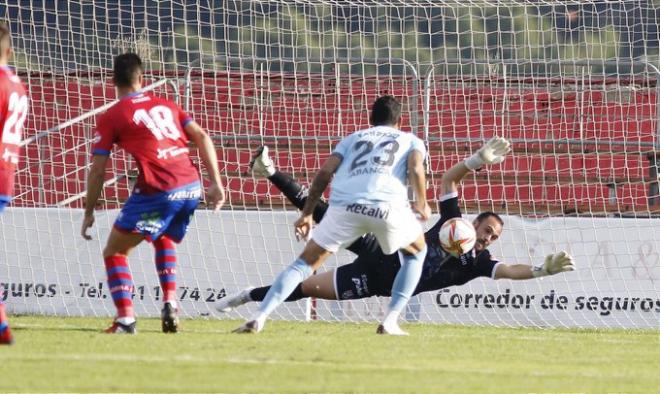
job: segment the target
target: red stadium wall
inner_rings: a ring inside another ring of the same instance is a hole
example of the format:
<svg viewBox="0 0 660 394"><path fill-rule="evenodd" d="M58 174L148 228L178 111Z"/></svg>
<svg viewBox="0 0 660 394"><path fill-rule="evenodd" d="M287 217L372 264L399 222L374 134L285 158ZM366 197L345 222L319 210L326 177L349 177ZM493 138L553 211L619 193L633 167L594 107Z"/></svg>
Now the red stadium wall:
<svg viewBox="0 0 660 394"><path fill-rule="evenodd" d="M604 80L578 85L569 81L542 80L509 82L505 88L502 81L437 79L433 84L429 115L429 139L433 185L429 192L431 198L438 197L437 183L443 171L476 147L483 138L496 134L519 140L514 146L514 153L503 165L467 178L463 185L462 196L468 202L501 206L532 204L567 207L587 205L596 207L614 205L621 209L648 206L648 161L643 152L650 149L639 144L656 142L656 95L653 88L633 81L622 86ZM198 74L193 78L191 108L192 116L216 138L220 160L234 207L283 201L266 181L254 179L246 173L251 150L263 141L273 146L277 164L281 169L309 179L328 154L337 138L357 129L368 127L368 105L378 94L389 93L404 98L412 96L412 80L397 81L346 77L341 83L320 75L307 77L273 76L264 79L252 74L224 74ZM94 117L27 145L19 173L16 206L50 206L84 191L89 142L92 137ZM60 78L42 75L25 76L32 104L26 137L99 107L115 98L114 89L95 76ZM112 206L128 197L128 180L123 179L105 191L105 198ZM409 125L412 103L405 99L404 125ZM123 171L127 163L123 159L114 161L113 171ZM616 199L612 199L609 186L616 183ZM567 140L584 141L583 145L568 145ZM79 199L69 206L80 207L83 200ZM422 100L418 100L420 122Z"/></svg>

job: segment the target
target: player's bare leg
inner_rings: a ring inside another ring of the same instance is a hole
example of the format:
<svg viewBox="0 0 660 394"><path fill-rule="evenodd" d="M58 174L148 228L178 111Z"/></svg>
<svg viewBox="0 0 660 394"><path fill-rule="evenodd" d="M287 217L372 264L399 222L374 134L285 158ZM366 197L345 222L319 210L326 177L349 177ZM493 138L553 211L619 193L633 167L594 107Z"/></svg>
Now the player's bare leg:
<svg viewBox="0 0 660 394"><path fill-rule="evenodd" d="M310 276L314 270L318 269L323 263L332 253L319 245L313 240L309 240L303 252L297 260L296 260L279 275L268 292L257 313L243 325L233 331L237 333L258 333L263 329L266 320L270 313L290 295L298 284Z"/></svg>
<svg viewBox="0 0 660 394"><path fill-rule="evenodd" d="M401 262L401 266L392 287L392 296L385 319L377 328L377 333L389 335L404 336L409 334L399 327L398 322L398 318L401 312L405 307L415 289L420 278L424 259L425 259L427 250L423 233L417 240L399 252Z"/></svg>
<svg viewBox="0 0 660 394"><path fill-rule="evenodd" d="M103 253L108 280L108 286L114 303L117 309L117 316L110 327L104 331L107 333L120 334L137 334L135 317L132 300L133 282L128 265L128 256L134 247L144 240L144 236L140 234L126 233L113 228L110 234L105 248Z"/></svg>
<svg viewBox="0 0 660 394"><path fill-rule="evenodd" d="M334 283L335 269L321 273L313 275L302 282L302 293L307 297L313 297L328 300L336 300L337 296L335 292Z"/></svg>

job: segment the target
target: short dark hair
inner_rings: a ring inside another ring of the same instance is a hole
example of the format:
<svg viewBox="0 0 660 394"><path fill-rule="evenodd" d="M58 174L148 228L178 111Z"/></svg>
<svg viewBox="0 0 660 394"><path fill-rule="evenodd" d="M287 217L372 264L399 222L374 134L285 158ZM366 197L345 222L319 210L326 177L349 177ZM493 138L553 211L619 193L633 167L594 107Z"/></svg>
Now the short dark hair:
<svg viewBox="0 0 660 394"><path fill-rule="evenodd" d="M489 217L493 217L499 222L502 227L504 226L504 222L502 218L497 214L491 211L487 211L480 213L475 219L476 223L481 223L481 222Z"/></svg>
<svg viewBox="0 0 660 394"><path fill-rule="evenodd" d="M397 124L401 117L401 113L402 105L396 98L390 95L386 95L378 98L373 105L370 121L373 126L387 125L391 126Z"/></svg>
<svg viewBox="0 0 660 394"><path fill-rule="evenodd" d="M0 51L4 52L7 48L7 47L11 47L11 37L9 29L6 23L2 22L0 22Z"/></svg>
<svg viewBox="0 0 660 394"><path fill-rule="evenodd" d="M113 80L116 87L128 87L132 85L143 71L142 61L138 55L134 53L126 53L119 55L115 58L113 71L114 73Z"/></svg>

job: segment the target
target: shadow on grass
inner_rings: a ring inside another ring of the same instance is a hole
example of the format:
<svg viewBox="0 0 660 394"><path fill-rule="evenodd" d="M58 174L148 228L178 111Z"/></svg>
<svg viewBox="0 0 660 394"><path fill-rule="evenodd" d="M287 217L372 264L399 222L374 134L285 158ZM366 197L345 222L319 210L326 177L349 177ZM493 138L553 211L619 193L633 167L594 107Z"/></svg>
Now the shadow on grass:
<svg viewBox="0 0 660 394"><path fill-rule="evenodd" d="M18 332L23 331L71 331L90 332L94 332L103 333L103 329L85 327L65 326L48 327L42 326L35 326L15 325L11 326L12 331Z"/></svg>

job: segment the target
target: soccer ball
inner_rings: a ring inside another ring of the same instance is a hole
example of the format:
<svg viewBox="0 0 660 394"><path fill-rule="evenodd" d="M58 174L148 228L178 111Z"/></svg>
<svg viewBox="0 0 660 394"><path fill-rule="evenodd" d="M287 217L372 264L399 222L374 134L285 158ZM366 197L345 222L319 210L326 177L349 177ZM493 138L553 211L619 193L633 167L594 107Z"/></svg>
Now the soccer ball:
<svg viewBox="0 0 660 394"><path fill-rule="evenodd" d="M474 227L469 221L459 217L448 219L442 226L439 233L439 238L441 246L444 250L453 256L457 257L472 250L476 242L476 232Z"/></svg>

